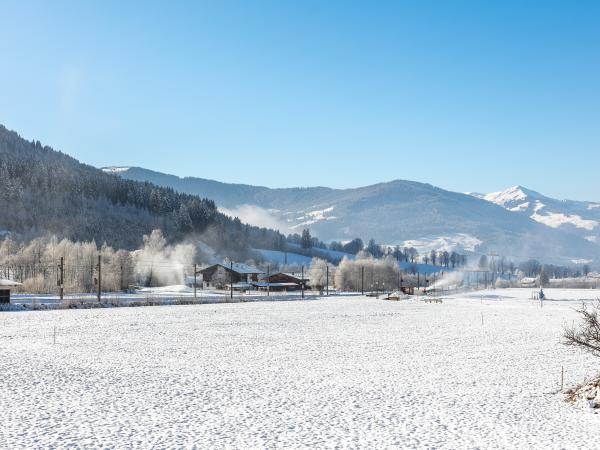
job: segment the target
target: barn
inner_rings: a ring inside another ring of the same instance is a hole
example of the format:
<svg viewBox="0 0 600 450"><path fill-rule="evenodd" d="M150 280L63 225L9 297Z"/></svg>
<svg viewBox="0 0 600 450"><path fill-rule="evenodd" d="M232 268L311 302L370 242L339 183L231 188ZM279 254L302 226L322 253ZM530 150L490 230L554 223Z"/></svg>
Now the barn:
<svg viewBox="0 0 600 450"><path fill-rule="evenodd" d="M258 282L258 276L264 273L260 269L244 264L235 263L231 264L215 264L198 271L198 274L201 274L203 282L206 287L211 287L222 288L232 283L237 284L243 284L255 282Z"/></svg>
<svg viewBox="0 0 600 450"><path fill-rule="evenodd" d="M11 289L16 287L21 286L21 283L6 279L0 279L0 304L6 304L10 303L10 297Z"/></svg>
<svg viewBox="0 0 600 450"><path fill-rule="evenodd" d="M274 290L301 290L303 284L305 291L308 287L309 281L306 275L303 277L301 273L290 273L278 272L265 277L261 280L264 284Z"/></svg>

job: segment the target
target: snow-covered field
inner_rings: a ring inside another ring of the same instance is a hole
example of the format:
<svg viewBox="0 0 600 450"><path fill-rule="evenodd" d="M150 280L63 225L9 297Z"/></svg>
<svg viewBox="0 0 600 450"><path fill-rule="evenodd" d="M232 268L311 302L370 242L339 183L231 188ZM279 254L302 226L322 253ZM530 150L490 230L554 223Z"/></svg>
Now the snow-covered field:
<svg viewBox="0 0 600 450"><path fill-rule="evenodd" d="M547 289L548 300L542 305L529 299L530 291L513 289L467 294L444 299L441 305L414 300L393 302L361 297L338 297L305 301L0 313L0 448L158 448L340 447L461 448L596 448L600 416L569 406L557 392L562 365L565 369L565 388L598 372L599 363L559 343L563 323L575 318L576 299L600 297L600 291Z"/></svg>

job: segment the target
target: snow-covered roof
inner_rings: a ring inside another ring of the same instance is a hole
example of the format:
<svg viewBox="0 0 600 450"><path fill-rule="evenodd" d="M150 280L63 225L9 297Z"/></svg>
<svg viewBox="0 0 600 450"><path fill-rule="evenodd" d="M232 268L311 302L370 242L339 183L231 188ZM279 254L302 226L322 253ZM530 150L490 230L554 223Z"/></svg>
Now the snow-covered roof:
<svg viewBox="0 0 600 450"><path fill-rule="evenodd" d="M300 280L302 279L307 280L309 279L307 274L305 271L304 276L303 278L302 273L303 272L281 272L285 275L287 275L296 278Z"/></svg>
<svg viewBox="0 0 600 450"><path fill-rule="evenodd" d="M200 270L201 272L211 267L218 265L223 267L227 269L231 269L235 272L242 274L261 274L265 272L255 267L240 263L220 263L205 268Z"/></svg>
<svg viewBox="0 0 600 450"><path fill-rule="evenodd" d="M18 282L12 280L6 279L0 279L0 287L14 287L21 286L22 284Z"/></svg>
<svg viewBox="0 0 600 450"><path fill-rule="evenodd" d="M260 274L264 273L263 271L255 267L250 266L245 264L237 263L233 263L232 267L233 271L234 271L241 274ZM231 267L231 265L222 264L226 267Z"/></svg>
<svg viewBox="0 0 600 450"><path fill-rule="evenodd" d="M269 275L269 279L270 278L277 275L284 275L298 280L302 280L302 273L300 272L274 272ZM306 272L305 271L304 277L304 281L308 281L308 277ZM263 278L267 278L266 273Z"/></svg>

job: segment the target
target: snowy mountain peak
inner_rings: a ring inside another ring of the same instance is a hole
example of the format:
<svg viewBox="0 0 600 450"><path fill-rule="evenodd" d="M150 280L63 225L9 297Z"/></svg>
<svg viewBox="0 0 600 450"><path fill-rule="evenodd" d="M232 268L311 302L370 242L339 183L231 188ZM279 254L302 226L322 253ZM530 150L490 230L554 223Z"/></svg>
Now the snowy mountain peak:
<svg viewBox="0 0 600 450"><path fill-rule="evenodd" d="M490 193L481 197L477 196L502 207L512 212L524 213L534 220L552 228L558 228L565 226L581 230L584 238L590 242L594 242L598 239L598 235L589 235L589 232L597 232L600 228L600 215L595 209L595 204L591 203L552 199L530 189L517 185L503 191Z"/></svg>
<svg viewBox="0 0 600 450"><path fill-rule="evenodd" d="M527 201L527 195L521 187L522 186L514 186L503 191L489 193L482 197L486 200L504 207L506 207L510 204L521 201Z"/></svg>
<svg viewBox="0 0 600 450"><path fill-rule="evenodd" d="M522 204L533 199L535 200L543 198L543 195L519 185L516 185L503 191L495 192L484 195L483 199L499 205L508 209L519 207Z"/></svg>

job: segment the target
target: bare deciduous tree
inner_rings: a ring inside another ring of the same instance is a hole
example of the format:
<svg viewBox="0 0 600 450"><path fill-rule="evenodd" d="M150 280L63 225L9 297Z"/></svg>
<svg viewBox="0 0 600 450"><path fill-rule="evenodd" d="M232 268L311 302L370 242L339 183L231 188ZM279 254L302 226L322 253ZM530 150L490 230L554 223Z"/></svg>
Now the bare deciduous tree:
<svg viewBox="0 0 600 450"><path fill-rule="evenodd" d="M582 322L577 325L566 326L563 335L563 344L570 346L574 346L589 352L596 356L600 356L600 300L590 308L585 303L577 311L581 317Z"/></svg>

